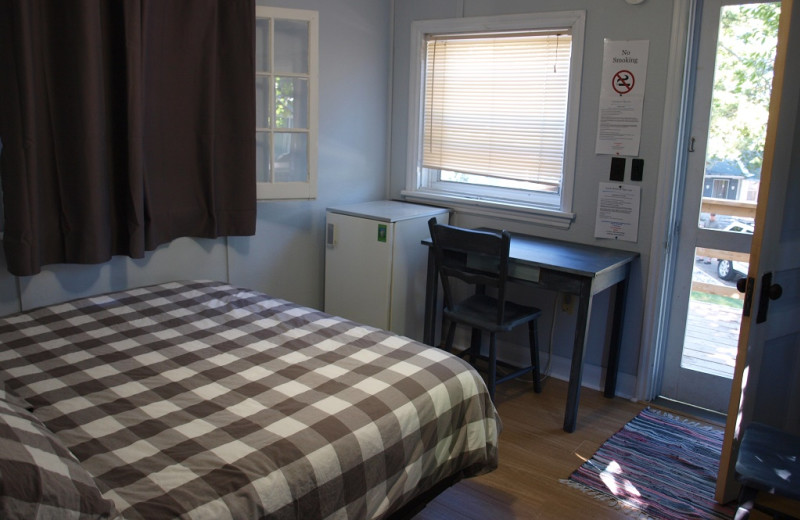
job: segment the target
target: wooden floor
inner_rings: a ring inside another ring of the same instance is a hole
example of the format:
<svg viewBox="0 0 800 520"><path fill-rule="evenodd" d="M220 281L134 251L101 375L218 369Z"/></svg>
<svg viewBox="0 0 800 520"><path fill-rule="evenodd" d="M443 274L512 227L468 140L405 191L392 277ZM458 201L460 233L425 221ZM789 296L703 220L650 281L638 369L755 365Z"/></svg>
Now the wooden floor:
<svg viewBox="0 0 800 520"><path fill-rule="evenodd" d="M570 434L562 430L567 385L563 381L550 379L545 382L542 394L535 394L529 384L513 381L497 387L496 404L503 423L499 449L499 467L491 473L463 481L448 489L416 516L414 520L444 520L467 519L481 520L528 519L574 519L578 520L629 519L624 513L560 482L592 455L601 444L634 417L646 405L634 403L622 398L607 399L599 392L582 388L577 430Z"/></svg>

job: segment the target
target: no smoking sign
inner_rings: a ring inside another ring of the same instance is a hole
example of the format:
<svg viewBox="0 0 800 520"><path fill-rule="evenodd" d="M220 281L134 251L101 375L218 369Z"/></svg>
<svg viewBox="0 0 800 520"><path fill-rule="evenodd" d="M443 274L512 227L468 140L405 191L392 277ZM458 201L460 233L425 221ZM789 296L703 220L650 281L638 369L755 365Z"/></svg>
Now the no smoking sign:
<svg viewBox="0 0 800 520"><path fill-rule="evenodd" d="M603 64L600 92L597 135L595 150L597 154L634 157L638 155L641 136L643 105L647 80L647 66L649 47L649 40L627 40L619 41L604 39Z"/></svg>

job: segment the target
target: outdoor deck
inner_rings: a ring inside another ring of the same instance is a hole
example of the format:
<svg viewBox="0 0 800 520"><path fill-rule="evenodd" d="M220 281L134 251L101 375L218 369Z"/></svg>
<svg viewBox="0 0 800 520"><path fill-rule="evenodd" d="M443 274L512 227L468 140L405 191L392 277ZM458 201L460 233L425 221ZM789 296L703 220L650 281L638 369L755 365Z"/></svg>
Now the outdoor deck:
<svg viewBox="0 0 800 520"><path fill-rule="evenodd" d="M705 302L694 300L690 300L683 354L681 365L686 368L725 377L732 378L737 350L741 317L741 309L724 305Z"/></svg>

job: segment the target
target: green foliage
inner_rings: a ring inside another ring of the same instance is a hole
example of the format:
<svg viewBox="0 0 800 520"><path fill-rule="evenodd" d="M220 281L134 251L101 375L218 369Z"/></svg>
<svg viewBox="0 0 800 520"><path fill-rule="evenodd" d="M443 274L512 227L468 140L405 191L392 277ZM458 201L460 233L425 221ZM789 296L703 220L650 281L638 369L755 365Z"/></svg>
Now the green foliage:
<svg viewBox="0 0 800 520"><path fill-rule="evenodd" d="M695 301L704 302L740 309L743 307L743 301L735 298L721 296L698 291L691 291L690 298Z"/></svg>
<svg viewBox="0 0 800 520"><path fill-rule="evenodd" d="M294 88L294 82L289 78L276 77L275 82L275 101L276 127L281 128L286 128L291 127L291 122L293 115L295 97Z"/></svg>
<svg viewBox="0 0 800 520"><path fill-rule="evenodd" d="M780 12L780 2L773 3L736 5L723 8L721 17L710 126L707 156L710 162L727 159L741 161L752 174L760 175L773 72L778 23Z"/></svg>

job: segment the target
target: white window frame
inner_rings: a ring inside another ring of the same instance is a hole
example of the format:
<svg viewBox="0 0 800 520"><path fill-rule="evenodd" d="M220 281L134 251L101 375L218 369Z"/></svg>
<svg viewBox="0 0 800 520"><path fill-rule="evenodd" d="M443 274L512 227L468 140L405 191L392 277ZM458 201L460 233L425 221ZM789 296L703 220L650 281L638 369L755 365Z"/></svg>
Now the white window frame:
<svg viewBox="0 0 800 520"><path fill-rule="evenodd" d="M574 218L572 209L577 149L577 139L585 24L585 11L565 11L560 12L417 21L412 23L410 66L408 147L406 189L401 192L406 199L433 202L469 212L537 222L567 229ZM569 92L561 192L560 197L526 193L514 201L487 187L469 187L458 192L438 188L428 177L427 170L421 167L421 143L424 103L426 44L426 35L569 29L572 37L572 53L570 67Z"/></svg>
<svg viewBox="0 0 800 520"><path fill-rule="evenodd" d="M267 18L309 22L309 39L308 46L309 58L307 79L309 84L308 131L308 180L301 182L256 182L257 200L305 199L315 199L317 195L318 161L318 128L319 38L318 11L260 6L256 6L256 18ZM273 52L274 46L271 40L269 52ZM274 108L274 101L270 106ZM271 30L270 37L274 35ZM274 70L269 74L275 74Z"/></svg>

